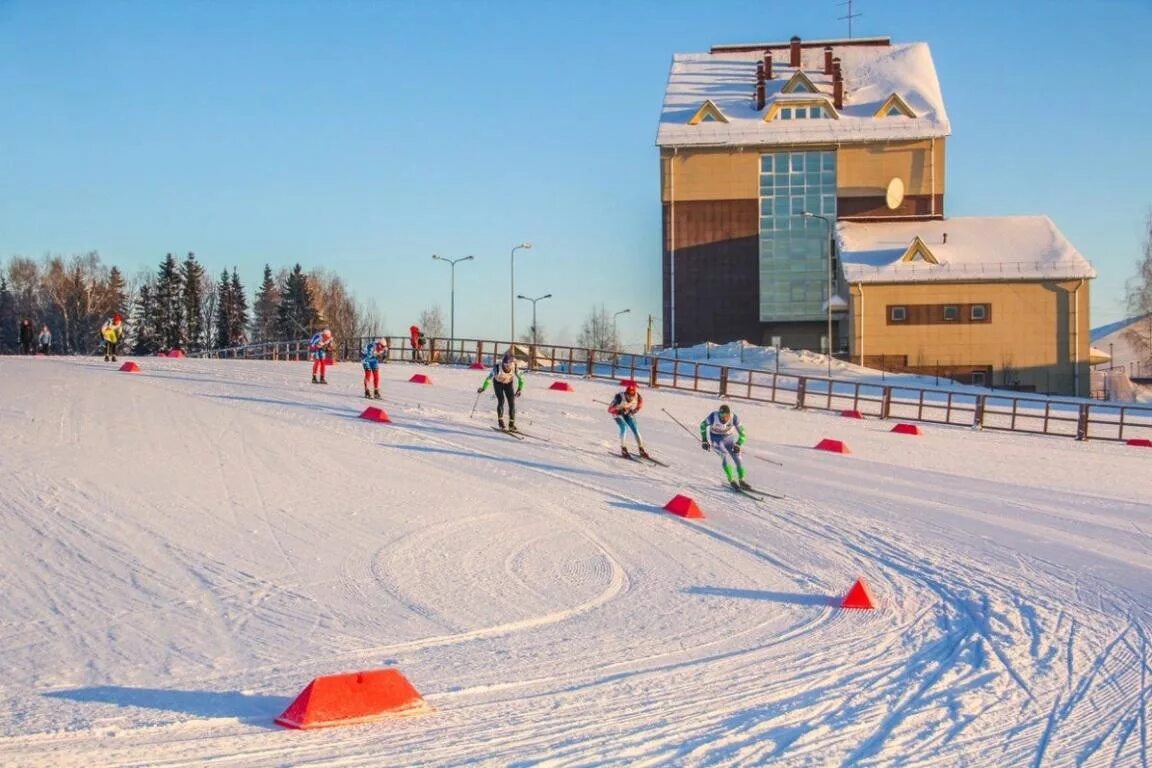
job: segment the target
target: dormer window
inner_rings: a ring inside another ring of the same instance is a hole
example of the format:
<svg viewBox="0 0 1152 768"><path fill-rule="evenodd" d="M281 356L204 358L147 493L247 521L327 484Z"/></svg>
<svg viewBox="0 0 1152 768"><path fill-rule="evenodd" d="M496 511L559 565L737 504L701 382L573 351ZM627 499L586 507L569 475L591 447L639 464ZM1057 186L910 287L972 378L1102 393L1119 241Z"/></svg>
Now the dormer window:
<svg viewBox="0 0 1152 768"><path fill-rule="evenodd" d="M893 93L880 107L873 115L878 118L903 117L914 118L918 116L898 94Z"/></svg>
<svg viewBox="0 0 1152 768"><path fill-rule="evenodd" d="M938 265L939 261L919 236L916 236L901 258L901 262L907 263L915 261L919 259L929 264Z"/></svg>
<svg viewBox="0 0 1152 768"><path fill-rule="evenodd" d="M777 102L773 104L764 117L764 121L781 120L836 119L840 118L830 103L823 100L789 100L784 102Z"/></svg>
<svg viewBox="0 0 1152 768"><path fill-rule="evenodd" d="M697 125L703 122L713 122L728 123L728 119L711 100L706 100L688 122L689 125Z"/></svg>
<svg viewBox="0 0 1152 768"><path fill-rule="evenodd" d="M817 94L818 90L811 80L801 71L797 71L787 83L782 87L781 92L788 94Z"/></svg>

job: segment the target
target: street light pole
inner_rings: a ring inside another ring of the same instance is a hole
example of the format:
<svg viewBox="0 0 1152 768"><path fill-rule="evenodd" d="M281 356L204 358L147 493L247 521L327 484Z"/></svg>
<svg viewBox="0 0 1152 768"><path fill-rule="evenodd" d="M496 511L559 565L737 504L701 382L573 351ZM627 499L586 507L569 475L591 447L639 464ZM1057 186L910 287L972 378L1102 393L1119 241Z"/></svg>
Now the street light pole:
<svg viewBox="0 0 1152 768"><path fill-rule="evenodd" d="M532 311L533 315L532 328L532 346L534 347L538 344L538 340L536 306L537 302L552 297L552 294L546 294L539 297L533 298L522 295L517 295L518 299L526 300L532 302Z"/></svg>
<svg viewBox="0 0 1152 768"><path fill-rule="evenodd" d="M450 289L450 339L455 340L454 325L454 269L456 264L463 261L473 260L474 256L470 255L456 259L450 259L433 254L432 259L443 261L449 264L451 268Z"/></svg>
<svg viewBox="0 0 1152 768"><path fill-rule="evenodd" d="M532 249L532 243L525 241L511 249L510 262L510 296L511 314L510 343L513 347L515 344L515 295L514 258L516 250L523 249Z"/></svg>
<svg viewBox="0 0 1152 768"><path fill-rule="evenodd" d="M613 313L613 337L614 351L618 351L619 345L617 327L617 319L619 315L630 312L630 308Z"/></svg>
<svg viewBox="0 0 1152 768"><path fill-rule="evenodd" d="M831 365L833 344L832 335L832 307L833 279L831 241L832 222L827 217L804 210L803 216L809 218L817 218L822 220L827 228L827 235L825 239L825 246L827 258L828 276L828 291L826 304L827 310L827 355L828 377L831 378Z"/></svg>

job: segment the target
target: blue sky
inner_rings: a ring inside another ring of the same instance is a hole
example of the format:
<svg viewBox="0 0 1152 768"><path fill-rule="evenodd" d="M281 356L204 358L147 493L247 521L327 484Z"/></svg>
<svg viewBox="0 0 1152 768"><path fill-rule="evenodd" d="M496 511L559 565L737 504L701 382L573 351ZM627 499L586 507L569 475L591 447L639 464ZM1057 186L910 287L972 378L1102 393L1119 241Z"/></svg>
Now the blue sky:
<svg viewBox="0 0 1152 768"><path fill-rule="evenodd" d="M642 344L648 314L660 317L660 214L655 133L671 56L725 43L847 36L840 2L587 0L577 3L511 1L203 2L0 0L0 87L6 114L0 122L0 258L95 250L130 275L155 268L166 252L195 252L213 274L236 264L247 287L255 288L264 263L332 268L361 299L375 299L391 333L402 333L426 307L449 304L449 268L430 255L477 257L456 267L457 335L504 339L509 332L509 250L526 239L535 247L516 254L516 293L554 296L538 304L539 323L553 341L572 341L594 304L631 312L618 318L625 343ZM1124 316L1123 289L1140 255L1144 220L1152 204L1152 101L1148 97L1150 0L962 2L863 0L853 34L930 43L953 129L948 145L946 210L949 215L1047 214L1098 269L1091 300L1094 327ZM521 300L516 308L518 333L530 322L531 306Z"/></svg>

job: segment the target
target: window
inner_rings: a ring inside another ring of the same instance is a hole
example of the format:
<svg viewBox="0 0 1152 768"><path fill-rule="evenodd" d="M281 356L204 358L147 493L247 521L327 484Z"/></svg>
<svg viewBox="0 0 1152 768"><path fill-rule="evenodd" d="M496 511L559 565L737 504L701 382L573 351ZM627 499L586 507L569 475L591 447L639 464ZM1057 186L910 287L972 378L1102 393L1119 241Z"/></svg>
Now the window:
<svg viewBox="0 0 1152 768"><path fill-rule="evenodd" d="M943 319L946 321L954 321L958 319L959 315L958 307L954 305L945 305L943 309Z"/></svg>
<svg viewBox="0 0 1152 768"><path fill-rule="evenodd" d="M890 320L893 322L904 322L907 317L906 307L902 306L894 306L890 308Z"/></svg>
<svg viewBox="0 0 1152 768"><path fill-rule="evenodd" d="M985 371L971 371L971 384L975 386L985 386L986 382Z"/></svg>
<svg viewBox="0 0 1152 768"><path fill-rule="evenodd" d="M780 115L781 119L788 120L792 119L793 115L792 108L788 107L780 109Z"/></svg>
<svg viewBox="0 0 1152 768"><path fill-rule="evenodd" d="M975 304L970 307L970 319L973 321L985 321L987 318L987 306L983 304Z"/></svg>

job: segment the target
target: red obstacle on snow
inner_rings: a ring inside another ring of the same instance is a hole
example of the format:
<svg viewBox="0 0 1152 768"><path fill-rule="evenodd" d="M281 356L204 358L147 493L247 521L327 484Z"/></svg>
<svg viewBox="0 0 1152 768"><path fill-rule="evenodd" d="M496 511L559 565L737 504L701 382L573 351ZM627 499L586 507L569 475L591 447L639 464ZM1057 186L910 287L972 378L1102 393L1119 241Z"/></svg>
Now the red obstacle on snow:
<svg viewBox="0 0 1152 768"><path fill-rule="evenodd" d="M856 410L844 410L839 414L843 417L849 418L862 419L863 417L860 411Z"/></svg>
<svg viewBox="0 0 1152 768"><path fill-rule="evenodd" d="M569 382L565 381L556 381L551 384L549 388L550 390L567 391L573 391L573 388Z"/></svg>
<svg viewBox="0 0 1152 768"><path fill-rule="evenodd" d="M842 441L824 438L813 448L820 450L844 454L850 453L849 449Z"/></svg>
<svg viewBox="0 0 1152 768"><path fill-rule="evenodd" d="M702 519L705 517L694 500L684 495L678 494L665 505L664 509L675 515L686 518L693 519Z"/></svg>
<svg viewBox="0 0 1152 768"><path fill-rule="evenodd" d="M1144 438L1134 438L1126 441L1126 444L1130 446L1145 447L1152 448L1152 439Z"/></svg>
<svg viewBox="0 0 1152 768"><path fill-rule="evenodd" d="M359 418L375 422L390 423L391 420L387 413L382 409L377 407L368 407L360 414Z"/></svg>
<svg viewBox="0 0 1152 768"><path fill-rule="evenodd" d="M863 579L860 577L850 589L846 596L842 600L841 607L851 609L875 609L875 603Z"/></svg>
<svg viewBox="0 0 1152 768"><path fill-rule="evenodd" d="M402 673L395 669L381 669L337 675L316 677L274 722L288 728L305 729L364 723L392 716L416 714L431 709Z"/></svg>
<svg viewBox="0 0 1152 768"><path fill-rule="evenodd" d="M905 423L897 423L889 432L910 435L921 435L921 430L917 425Z"/></svg>
<svg viewBox="0 0 1152 768"><path fill-rule="evenodd" d="M123 364L119 369L119 371L124 372L139 372L140 368L136 362L132 361L128 361Z"/></svg>
<svg viewBox="0 0 1152 768"><path fill-rule="evenodd" d="M167 353L167 357L172 358L185 358L186 356L183 350L179 349L172 349Z"/></svg>
<svg viewBox="0 0 1152 768"><path fill-rule="evenodd" d="M410 383L427 384L432 384L431 378L427 375L422 373L417 373L412 376L409 380Z"/></svg>
<svg viewBox="0 0 1152 768"><path fill-rule="evenodd" d="M484 370L488 367L480 361L477 361L470 364L469 368L476 370Z"/></svg>

